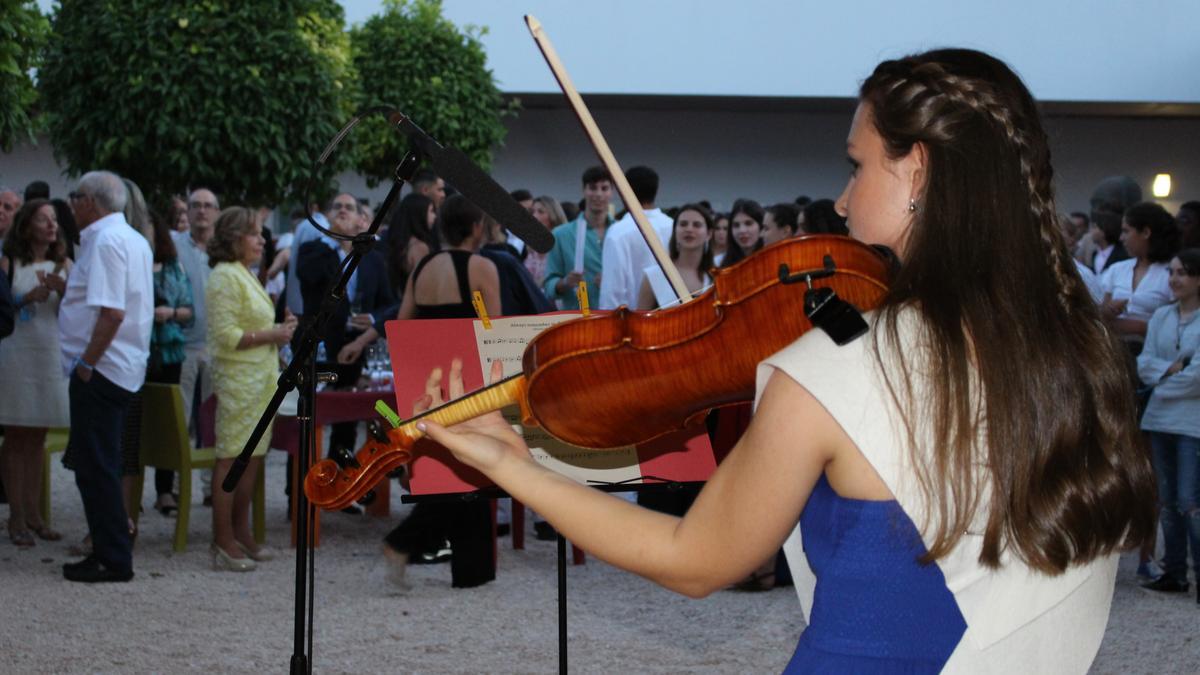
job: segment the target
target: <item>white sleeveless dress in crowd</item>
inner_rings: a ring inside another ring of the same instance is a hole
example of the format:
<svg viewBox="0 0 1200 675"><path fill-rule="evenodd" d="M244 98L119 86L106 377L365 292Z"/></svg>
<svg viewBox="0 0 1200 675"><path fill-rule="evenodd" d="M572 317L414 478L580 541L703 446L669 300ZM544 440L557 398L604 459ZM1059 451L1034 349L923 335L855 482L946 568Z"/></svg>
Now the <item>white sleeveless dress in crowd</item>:
<svg viewBox="0 0 1200 675"><path fill-rule="evenodd" d="M68 384L61 369L57 314L61 297L52 290L46 301L27 305L17 312L14 333L0 342L0 425L36 427L64 427L69 425ZM12 260L14 266L12 292L14 299L30 291L39 284L37 272L52 273L57 265L50 260L26 265ZM66 276L61 269L58 274Z"/></svg>
<svg viewBox="0 0 1200 675"><path fill-rule="evenodd" d="M644 277L649 281L651 289L654 294L658 308L667 308L680 304L679 299L661 267L656 265L647 266L643 269ZM692 297L696 296L712 285L712 281L708 274L704 274L701 288L693 293Z"/></svg>

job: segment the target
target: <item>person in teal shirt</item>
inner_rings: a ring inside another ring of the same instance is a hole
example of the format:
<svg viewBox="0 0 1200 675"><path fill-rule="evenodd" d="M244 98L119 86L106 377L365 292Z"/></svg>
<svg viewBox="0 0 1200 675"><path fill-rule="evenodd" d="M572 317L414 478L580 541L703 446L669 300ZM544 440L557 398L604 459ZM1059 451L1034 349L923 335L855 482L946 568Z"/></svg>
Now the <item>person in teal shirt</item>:
<svg viewBox="0 0 1200 675"><path fill-rule="evenodd" d="M602 166L588 168L583 174L582 179L585 208L576 220L561 224L553 230L555 245L547 256L543 289L547 297L551 299L562 309L580 309L576 294L576 290L580 281L586 281L589 304L595 304L599 297L602 248L605 233L613 221L609 211L612 194L612 181L608 172ZM575 261L580 223L586 226L586 239L584 243L582 274L575 271Z"/></svg>

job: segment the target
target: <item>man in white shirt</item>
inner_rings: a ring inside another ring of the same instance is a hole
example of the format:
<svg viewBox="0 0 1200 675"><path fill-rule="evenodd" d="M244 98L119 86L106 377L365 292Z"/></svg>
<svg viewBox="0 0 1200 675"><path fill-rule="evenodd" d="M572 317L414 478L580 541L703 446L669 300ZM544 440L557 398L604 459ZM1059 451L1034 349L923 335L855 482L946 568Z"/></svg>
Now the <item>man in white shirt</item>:
<svg viewBox="0 0 1200 675"><path fill-rule="evenodd" d="M645 267L656 264L651 249L633 219L632 214L627 212L625 216L611 226L606 234L603 245L600 296L595 306L599 309L615 309L622 304L636 309ZM672 219L654 205L659 185L659 177L653 169L645 166L635 166L626 171L626 178L665 251L674 225Z"/></svg>
<svg viewBox="0 0 1200 675"><path fill-rule="evenodd" d="M133 576L131 535L122 498L121 475L121 435L129 402L144 382L153 317L152 255L147 241L124 220L123 211L128 196L121 178L107 171L85 173L71 199L81 238L76 264L70 272L58 315L62 365L69 380L70 429L69 448L92 539L93 553L82 561L63 565L65 579L87 582L129 581Z"/></svg>

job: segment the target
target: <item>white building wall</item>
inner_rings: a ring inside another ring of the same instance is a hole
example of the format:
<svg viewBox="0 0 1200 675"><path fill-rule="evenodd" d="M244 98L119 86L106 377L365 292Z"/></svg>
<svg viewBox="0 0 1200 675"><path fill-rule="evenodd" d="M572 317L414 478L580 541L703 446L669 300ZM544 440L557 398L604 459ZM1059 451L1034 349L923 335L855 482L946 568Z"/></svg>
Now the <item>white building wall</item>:
<svg viewBox="0 0 1200 675"><path fill-rule="evenodd" d="M621 109L592 111L617 158L625 168L641 163L654 167L661 176L660 205L673 205L706 198L718 209L727 208L737 197L749 197L768 204L805 194L814 198L838 196L849 169L844 158L844 141L850 118L844 113ZM1183 201L1200 198L1200 118L1101 118L1055 117L1047 120L1056 172L1059 204L1063 210L1085 210L1092 186L1107 175L1128 174L1138 180L1149 199L1150 184L1156 172L1172 173L1174 185L1172 197L1164 202L1173 210ZM585 167L599 163L575 117L565 109L528 109L509 121L509 133L504 147L496 154L492 175L507 189L524 188L562 200L580 198L579 177ZM45 142L39 146L21 146L8 155L0 155L0 184L21 188L33 179L48 180L55 195L64 195L72 183L63 177ZM344 174L339 180L350 192L378 203L387 192L387 184L368 191L362 178Z"/></svg>

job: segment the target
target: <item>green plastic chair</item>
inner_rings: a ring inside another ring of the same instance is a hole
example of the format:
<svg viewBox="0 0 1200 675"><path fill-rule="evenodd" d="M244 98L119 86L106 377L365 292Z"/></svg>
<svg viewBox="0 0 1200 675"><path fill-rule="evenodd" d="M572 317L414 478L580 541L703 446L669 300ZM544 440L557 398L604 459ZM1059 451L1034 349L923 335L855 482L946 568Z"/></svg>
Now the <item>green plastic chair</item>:
<svg viewBox="0 0 1200 675"><path fill-rule="evenodd" d="M172 470L179 474L180 493L174 541L174 552L186 551L192 496L192 469L212 469L215 464L214 448L193 448L187 431L180 385L147 383L142 389L143 405L140 462L143 468L143 479L136 482L134 504L141 504L146 469L153 467ZM264 471L259 471L253 496L252 519L254 540L261 544L265 539L265 486Z"/></svg>
<svg viewBox="0 0 1200 675"><path fill-rule="evenodd" d="M51 516L51 487L50 480L52 455L65 450L68 441L69 433L69 427L55 427L49 429L44 444L45 449L43 470L42 491L39 507L42 520L48 527L52 525Z"/></svg>

